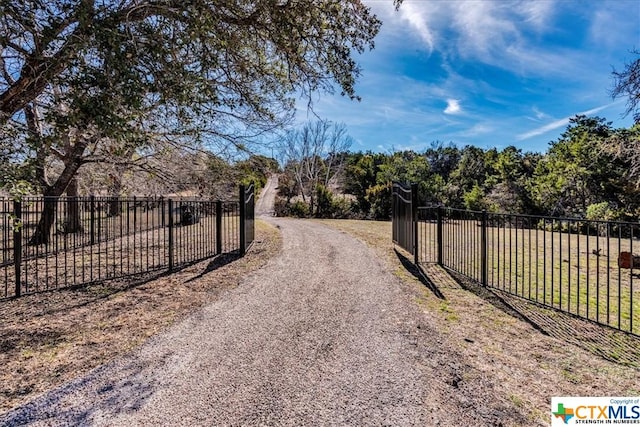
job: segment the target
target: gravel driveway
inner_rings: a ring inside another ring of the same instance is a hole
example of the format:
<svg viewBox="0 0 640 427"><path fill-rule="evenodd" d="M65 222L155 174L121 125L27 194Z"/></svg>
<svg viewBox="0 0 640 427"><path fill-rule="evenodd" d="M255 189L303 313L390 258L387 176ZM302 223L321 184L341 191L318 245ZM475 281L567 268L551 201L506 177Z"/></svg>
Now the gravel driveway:
<svg viewBox="0 0 640 427"><path fill-rule="evenodd" d="M223 295L202 310L148 341L138 350L0 417L1 425L111 425L115 426L162 425L423 425L493 424L511 410L483 402L480 388L487 393L486 384L481 383L463 392L459 389L463 375L461 363L443 341L439 333L420 323L421 312L398 278L389 272L373 251L351 236L311 221L287 219L269 219L282 230L284 245L282 252L265 267L245 279L240 286ZM480 397L476 403L464 395Z"/></svg>
<svg viewBox="0 0 640 427"><path fill-rule="evenodd" d="M271 216L274 214L274 210L275 198L277 193L278 183L278 175L275 174L270 177L262 190L259 198L256 203L255 210L255 214L258 216Z"/></svg>
<svg viewBox="0 0 640 427"><path fill-rule="evenodd" d="M383 268L367 247L347 235L312 222L297 220L273 220L283 231L284 245L282 254L240 286L192 317L153 339L132 355L102 368L0 419L9 424L31 421L37 425L60 424L133 425L205 425L330 425L410 425L425 424L425 397L422 374L413 365L405 350L410 344L401 331L406 312L396 279Z"/></svg>

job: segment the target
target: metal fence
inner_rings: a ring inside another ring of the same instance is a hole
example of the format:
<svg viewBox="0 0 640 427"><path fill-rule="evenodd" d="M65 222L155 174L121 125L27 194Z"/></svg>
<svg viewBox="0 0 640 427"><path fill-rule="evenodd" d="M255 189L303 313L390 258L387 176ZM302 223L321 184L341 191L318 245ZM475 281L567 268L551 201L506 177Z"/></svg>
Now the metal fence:
<svg viewBox="0 0 640 427"><path fill-rule="evenodd" d="M255 223L254 225L255 217L255 203L254 184L252 183L247 187L241 184L239 193L240 207L240 215L243 220L243 224L240 228L240 252L243 256L247 249L254 240L255 234L254 235Z"/></svg>
<svg viewBox="0 0 640 427"><path fill-rule="evenodd" d="M411 206L411 198L400 199L394 192L393 240L413 254L417 264L435 263L485 286L555 309L636 335L640 335L640 289L639 282L640 257L633 254L640 249L640 224L625 222L591 221L583 219L492 213L437 207L419 207L411 216L406 213ZM408 239L402 240L402 234L414 234L414 244ZM395 209L396 200L401 200L404 205L402 209Z"/></svg>
<svg viewBox="0 0 640 427"><path fill-rule="evenodd" d="M411 253L415 253L414 249L416 242L416 228L413 219L416 215L417 203L417 184L407 185L399 183L393 183L392 188L392 239L394 243Z"/></svg>
<svg viewBox="0 0 640 427"><path fill-rule="evenodd" d="M253 239L253 188L240 192L250 194L251 202L201 200L191 199L87 197L70 198L66 197L53 198L29 197L17 202L0 198L0 262L1 298L125 277L149 272L175 269L219 254L237 252L243 255Z"/></svg>
<svg viewBox="0 0 640 427"><path fill-rule="evenodd" d="M435 263L488 287L555 309L636 335L640 335L640 257L632 254L640 249L640 223L593 221L582 219L492 213L437 207L419 208L414 220L417 236L415 256L418 263Z"/></svg>

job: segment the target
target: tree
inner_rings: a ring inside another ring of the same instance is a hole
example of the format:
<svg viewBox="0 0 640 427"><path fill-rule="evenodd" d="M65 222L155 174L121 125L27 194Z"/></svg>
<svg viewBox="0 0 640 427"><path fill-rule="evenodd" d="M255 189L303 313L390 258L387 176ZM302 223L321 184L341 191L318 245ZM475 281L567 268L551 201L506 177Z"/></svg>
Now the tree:
<svg viewBox="0 0 640 427"><path fill-rule="evenodd" d="M345 173L345 184L344 189L345 193L350 194L356 197L357 207L362 213L366 214L370 212L371 205L367 196L368 189L375 186L377 182L377 174L381 165L385 162L386 157L384 154L368 152L366 153L350 153L347 162Z"/></svg>
<svg viewBox="0 0 640 427"><path fill-rule="evenodd" d="M460 159L455 169L451 172L445 192L445 204L454 207L463 207L464 195L472 191L475 187L482 187L490 172L487 163L487 155L483 149L469 145L462 148ZM474 198L478 194L473 194Z"/></svg>
<svg viewBox="0 0 640 427"><path fill-rule="evenodd" d="M428 159L423 155L410 150L397 152L383 157L383 161L377 166L376 184L366 189L365 197L369 210L367 214L376 219L390 219L392 205L391 203L392 187L393 182L414 183L418 183L419 204L422 205L432 196L431 188L432 180L432 175Z"/></svg>
<svg viewBox="0 0 640 427"><path fill-rule="evenodd" d="M319 185L328 188L333 180L343 171L345 164L345 155L354 140L348 135L345 124L338 124L325 120L306 123L301 129L289 131L284 139L282 149L286 163L286 169L292 172L304 203L309 199L311 213L315 212L315 200Z"/></svg>
<svg viewBox="0 0 640 427"><path fill-rule="evenodd" d="M532 183L532 194L539 205L546 214L584 217L588 206L594 203L609 201L615 204L619 203L618 196L621 192L622 177L626 168L625 163L603 150L603 142L610 138L614 131L609 123L602 118L596 117L577 116L572 118L566 130L557 141L552 143L547 154L537 165Z"/></svg>
<svg viewBox="0 0 640 427"><path fill-rule="evenodd" d="M625 115L632 114L636 124L640 123L640 50L634 50L631 52L638 57L634 60L626 64L624 70L620 71L613 71L614 81L614 85L611 94L614 99L622 96L627 97L627 108Z"/></svg>
<svg viewBox="0 0 640 427"><path fill-rule="evenodd" d="M425 155L430 165L432 172L441 176L444 180L448 179L450 174L456 167L461 158L460 150L452 142L446 145L440 141L435 141L431 143L430 148L426 150Z"/></svg>
<svg viewBox="0 0 640 427"><path fill-rule="evenodd" d="M622 96L627 97L627 107L625 115L633 114L635 124L629 129L619 129L605 142L604 149L609 153L619 158L629 162L629 169L626 175L628 179L632 180L636 187L640 186L640 68L640 50L633 50L632 53L638 56L634 61L626 64L624 70L619 72L613 70L614 84L611 94L614 99Z"/></svg>
<svg viewBox="0 0 640 427"><path fill-rule="evenodd" d="M523 154L521 150L510 145L499 152L493 148L486 153L493 160L486 162L491 164L492 175L487 178L484 183L484 191L486 195L486 208L497 212L520 213L532 213L533 204L529 195L530 181L539 155L528 153Z"/></svg>
<svg viewBox="0 0 640 427"><path fill-rule="evenodd" d="M116 87L127 96L129 106L143 102L146 94L153 94L182 107L207 98L207 103L223 107L241 107L248 102L255 112L265 112L271 93L295 89L314 90L321 87L330 91L330 81L336 81L346 95L355 98L354 84L360 70L351 55L352 49L361 53L367 46L371 47L381 22L359 0L335 1L302 0L294 2L273 0L220 2L201 0L186 2L177 0L108 2L57 0L7 0L0 5L2 32L2 91L0 95L0 123L5 123L54 84L64 85L73 83L95 88ZM109 82L110 73L120 78Z"/></svg>
<svg viewBox="0 0 640 427"><path fill-rule="evenodd" d="M105 2L90 0L6 0L0 5L0 133L18 132L26 136L20 139L31 148L27 155L38 160L35 168L45 196L56 197L61 195L82 166L88 162L113 161L117 153L146 151L150 143L169 142L178 146L197 146L199 141L244 149L248 141L287 122L291 116L294 96L319 91L332 92L334 82L344 95L357 100L354 85L360 70L352 54L372 47L381 23L360 0L331 1L309 0L290 1L272 0L214 2L210 0L152 0ZM42 220L33 243L45 243L55 204L45 207ZM63 166L55 179L44 180L43 170L47 157L56 155ZM59 150L62 140L68 149Z"/></svg>

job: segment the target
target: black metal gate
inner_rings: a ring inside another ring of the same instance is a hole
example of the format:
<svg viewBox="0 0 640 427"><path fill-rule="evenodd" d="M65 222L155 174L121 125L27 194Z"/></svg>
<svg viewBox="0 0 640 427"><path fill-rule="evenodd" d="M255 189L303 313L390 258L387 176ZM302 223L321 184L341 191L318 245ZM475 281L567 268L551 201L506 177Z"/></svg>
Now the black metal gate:
<svg viewBox="0 0 640 427"><path fill-rule="evenodd" d="M417 240L416 236L417 228L417 184L405 185L398 183L393 183L392 190L392 236L393 242L412 254L416 256L418 252L415 246Z"/></svg>
<svg viewBox="0 0 640 427"><path fill-rule="evenodd" d="M244 255L251 244L254 241L255 231L254 227L255 223L255 206L254 183L252 183L247 187L240 185L240 216L241 220L240 231L240 254Z"/></svg>

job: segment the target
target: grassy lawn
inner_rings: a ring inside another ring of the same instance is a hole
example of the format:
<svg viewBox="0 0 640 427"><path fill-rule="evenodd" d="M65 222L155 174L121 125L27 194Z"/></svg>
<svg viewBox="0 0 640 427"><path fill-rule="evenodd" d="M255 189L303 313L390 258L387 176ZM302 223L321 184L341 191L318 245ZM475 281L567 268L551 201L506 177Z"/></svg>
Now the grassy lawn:
<svg viewBox="0 0 640 427"><path fill-rule="evenodd" d="M618 268L618 255L624 251L631 252L640 250L640 241L626 237L587 235L568 232L553 232L544 230L487 227L487 279L490 286L558 309L626 331L640 334L640 281L631 269ZM481 230L476 221L451 220L443 223L443 236L442 251L444 265L462 274L480 281L482 277ZM422 222L419 227L421 261L435 262L437 258L436 251L436 223Z"/></svg>

